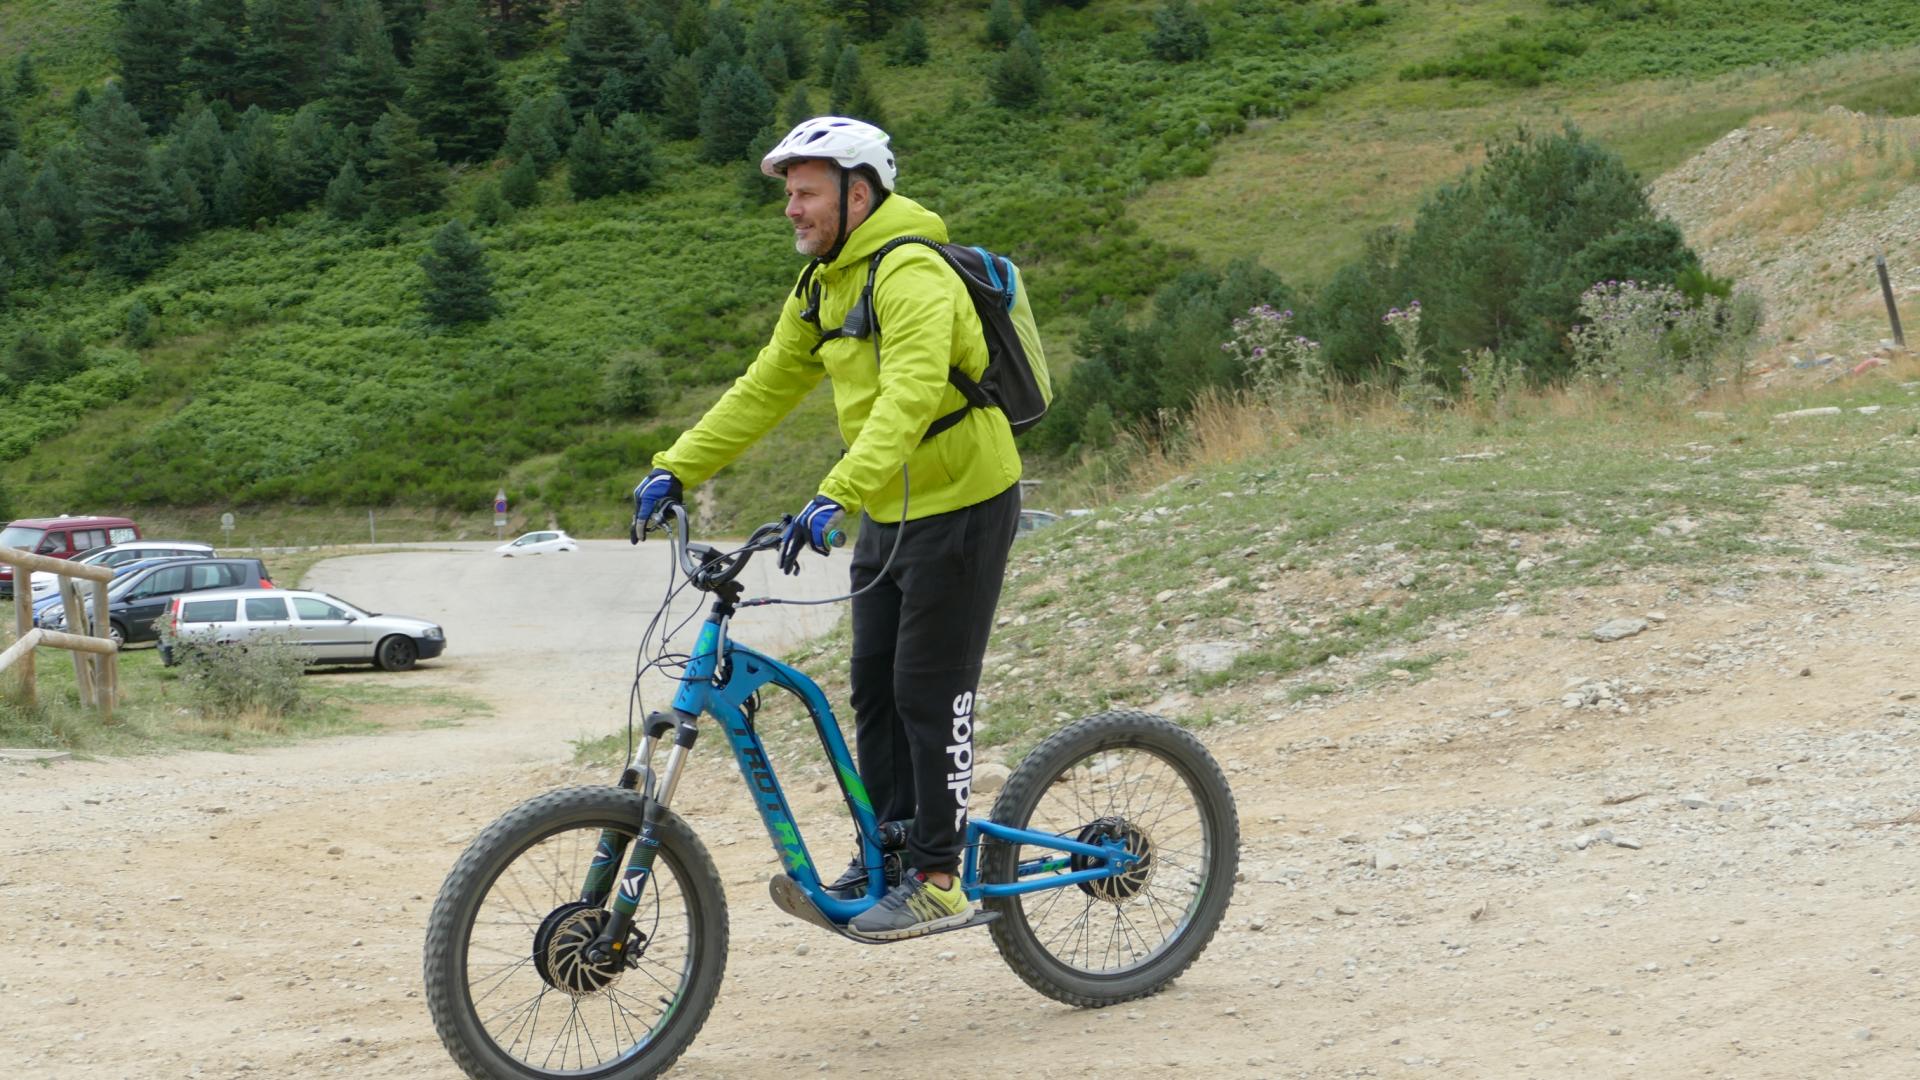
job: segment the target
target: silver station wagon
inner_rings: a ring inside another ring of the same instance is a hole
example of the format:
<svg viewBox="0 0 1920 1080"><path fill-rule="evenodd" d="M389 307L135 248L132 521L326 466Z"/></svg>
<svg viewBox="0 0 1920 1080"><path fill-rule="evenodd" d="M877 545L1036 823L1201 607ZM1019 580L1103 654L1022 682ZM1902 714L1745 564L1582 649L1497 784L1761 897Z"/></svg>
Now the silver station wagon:
<svg viewBox="0 0 1920 1080"><path fill-rule="evenodd" d="M422 619L375 613L323 592L275 589L204 592L176 597L169 616L175 640L188 643L241 644L253 639L274 638L288 641L301 650L312 665L371 663L391 672L409 669L419 660L441 656L446 644L442 626ZM172 651L162 646L161 662L172 665Z"/></svg>

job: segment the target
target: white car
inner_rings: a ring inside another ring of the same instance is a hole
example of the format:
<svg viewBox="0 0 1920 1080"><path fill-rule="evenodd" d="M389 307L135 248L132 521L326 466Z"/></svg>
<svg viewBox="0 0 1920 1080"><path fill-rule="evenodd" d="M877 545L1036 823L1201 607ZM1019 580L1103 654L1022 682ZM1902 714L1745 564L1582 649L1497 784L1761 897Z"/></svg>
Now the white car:
<svg viewBox="0 0 1920 1080"><path fill-rule="evenodd" d="M563 531L547 530L527 533L508 543L498 546L495 551L505 557L513 557L519 555L534 555L555 552L570 552L578 550L577 542Z"/></svg>
<svg viewBox="0 0 1920 1080"><path fill-rule="evenodd" d="M268 636L291 642L311 664L371 663L390 672L411 669L417 661L439 657L447 646L444 630L438 623L410 617L375 613L320 591L276 590L233 590L183 594L174 598L169 616L177 642L213 645L244 644L251 639ZM172 666L172 649L162 644L161 663Z"/></svg>

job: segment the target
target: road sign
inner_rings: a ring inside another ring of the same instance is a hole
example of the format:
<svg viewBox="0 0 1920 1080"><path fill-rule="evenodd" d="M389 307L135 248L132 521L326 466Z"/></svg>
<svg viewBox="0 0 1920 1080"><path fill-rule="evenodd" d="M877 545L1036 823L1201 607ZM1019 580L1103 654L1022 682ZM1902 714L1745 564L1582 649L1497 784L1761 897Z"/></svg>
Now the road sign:
<svg viewBox="0 0 1920 1080"><path fill-rule="evenodd" d="M497 516L504 516L508 510L508 502L503 488L496 495L494 502L494 511Z"/></svg>
<svg viewBox="0 0 1920 1080"><path fill-rule="evenodd" d="M224 512L221 516L220 521L221 527L226 530L230 530L234 528L235 524L235 515L230 512Z"/></svg>

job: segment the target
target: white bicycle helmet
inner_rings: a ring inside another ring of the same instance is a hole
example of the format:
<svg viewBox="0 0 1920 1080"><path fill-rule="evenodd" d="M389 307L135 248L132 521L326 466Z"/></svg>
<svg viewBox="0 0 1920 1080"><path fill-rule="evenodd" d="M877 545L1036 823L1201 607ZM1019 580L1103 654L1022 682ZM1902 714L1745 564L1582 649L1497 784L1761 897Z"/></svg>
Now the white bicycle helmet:
<svg viewBox="0 0 1920 1080"><path fill-rule="evenodd" d="M887 133L875 126L858 120L835 116L823 116L807 120L793 128L761 161L762 172L771 177L782 177L787 166L796 160L815 159L832 160L847 170L864 165L871 168L886 192L893 192L897 169Z"/></svg>

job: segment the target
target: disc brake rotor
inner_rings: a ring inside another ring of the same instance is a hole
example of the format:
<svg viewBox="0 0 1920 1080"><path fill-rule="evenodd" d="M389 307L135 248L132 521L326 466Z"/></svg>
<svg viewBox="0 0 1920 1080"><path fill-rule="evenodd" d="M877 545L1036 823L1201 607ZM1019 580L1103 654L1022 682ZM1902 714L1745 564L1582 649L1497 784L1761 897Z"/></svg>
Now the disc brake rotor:
<svg viewBox="0 0 1920 1080"><path fill-rule="evenodd" d="M635 965L644 949L644 936L637 931L631 933L624 961L595 965L586 958L585 952L606 925L612 913L605 908L574 902L555 909L543 922L535 937L532 958L539 975L549 986L576 997L597 993L613 983L626 968Z"/></svg>
<svg viewBox="0 0 1920 1080"><path fill-rule="evenodd" d="M1143 830L1121 818L1105 817L1084 826L1076 838L1081 843L1099 845L1118 840L1126 851L1139 857L1123 873L1115 876L1078 882L1078 888L1099 899L1116 904L1134 898L1152 879L1154 864L1154 852L1152 840ZM1099 868L1105 861L1089 856L1075 854L1070 857L1070 869L1080 871Z"/></svg>

